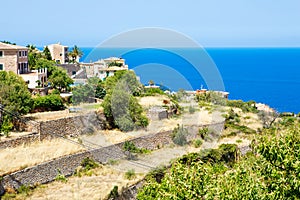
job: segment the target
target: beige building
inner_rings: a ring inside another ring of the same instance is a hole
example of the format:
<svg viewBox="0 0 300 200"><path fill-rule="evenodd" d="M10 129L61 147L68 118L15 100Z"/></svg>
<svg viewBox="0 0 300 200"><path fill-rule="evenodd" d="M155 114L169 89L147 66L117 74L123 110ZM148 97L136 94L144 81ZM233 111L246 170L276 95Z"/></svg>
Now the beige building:
<svg viewBox="0 0 300 200"><path fill-rule="evenodd" d="M98 77L102 80L105 80L106 77L113 76L116 71L123 70L128 70L128 65L125 64L125 59L114 57L109 57L111 58L102 59L97 61L93 63L81 63L80 66L85 69L86 73L88 78L93 77Z"/></svg>
<svg viewBox="0 0 300 200"><path fill-rule="evenodd" d="M54 44L48 45L49 50L51 54L52 59L57 63L62 64L64 64L68 62L68 46L61 45L60 43L56 43L58 44Z"/></svg>
<svg viewBox="0 0 300 200"><path fill-rule="evenodd" d="M11 71L17 74L25 74L30 72L28 64L28 56L27 58L28 53L28 49L25 47L14 45L3 43L0 42L0 70Z"/></svg>

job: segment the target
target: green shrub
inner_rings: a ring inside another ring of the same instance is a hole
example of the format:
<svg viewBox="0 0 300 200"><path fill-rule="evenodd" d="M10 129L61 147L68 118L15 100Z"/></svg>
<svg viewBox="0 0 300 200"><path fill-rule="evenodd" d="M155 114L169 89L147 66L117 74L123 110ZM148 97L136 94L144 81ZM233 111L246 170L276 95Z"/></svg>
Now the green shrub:
<svg viewBox="0 0 300 200"><path fill-rule="evenodd" d="M137 177L136 176L136 175L134 170L132 169L128 170L125 174L125 178L129 180L131 180Z"/></svg>
<svg viewBox="0 0 300 200"><path fill-rule="evenodd" d="M132 153L147 153L151 151L143 148L139 148L137 147L136 146L133 142L129 141L125 141L123 145L123 149L124 151L128 151Z"/></svg>
<svg viewBox="0 0 300 200"><path fill-rule="evenodd" d="M144 93L143 92L142 96L155 96L153 95L157 94L163 95L165 93L159 88L145 88Z"/></svg>
<svg viewBox="0 0 300 200"><path fill-rule="evenodd" d="M199 136L203 139L207 136L209 130L208 127L202 127L204 128L199 128L198 132Z"/></svg>
<svg viewBox="0 0 300 200"><path fill-rule="evenodd" d="M202 145L203 141L201 139L197 139L193 141L193 146L196 148L198 148Z"/></svg>
<svg viewBox="0 0 300 200"><path fill-rule="evenodd" d="M181 125L180 127L179 123L176 128L175 127L172 133L172 139L175 144L182 146L186 144L187 144L187 140L186 137L188 134L188 130Z"/></svg>
<svg viewBox="0 0 300 200"><path fill-rule="evenodd" d="M189 106L189 113L191 114L195 113L196 109L192 106Z"/></svg>
<svg viewBox="0 0 300 200"><path fill-rule="evenodd" d="M36 96L38 97L34 98L34 102L33 107L34 111L39 111L37 112L46 111L54 111L63 110L65 107L62 99L59 95L55 94L49 94L51 95L43 96Z"/></svg>
<svg viewBox="0 0 300 200"><path fill-rule="evenodd" d="M114 199L118 197L119 197L118 188L118 186L114 186L110 193L108 197L108 199Z"/></svg>
<svg viewBox="0 0 300 200"><path fill-rule="evenodd" d="M59 169L57 170L58 172L55 178L56 181L67 182L68 181L64 174L63 175Z"/></svg>
<svg viewBox="0 0 300 200"><path fill-rule="evenodd" d="M95 168L99 167L99 164L95 161L92 159L88 157L86 158L84 158L81 163L81 166L87 171L91 169L95 169Z"/></svg>
<svg viewBox="0 0 300 200"><path fill-rule="evenodd" d="M256 102L255 101L251 101L245 102L241 100L227 100L226 105L230 107L234 107L239 108L244 112L250 112L257 113L258 111L256 106Z"/></svg>

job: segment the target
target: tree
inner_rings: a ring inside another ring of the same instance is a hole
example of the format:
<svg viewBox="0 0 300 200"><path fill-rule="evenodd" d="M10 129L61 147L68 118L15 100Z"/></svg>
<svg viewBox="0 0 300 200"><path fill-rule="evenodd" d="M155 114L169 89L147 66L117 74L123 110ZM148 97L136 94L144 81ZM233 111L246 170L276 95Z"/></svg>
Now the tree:
<svg viewBox="0 0 300 200"><path fill-rule="evenodd" d="M156 84L155 83L153 80L149 80L148 84L151 86Z"/></svg>
<svg viewBox="0 0 300 200"><path fill-rule="evenodd" d="M7 41L3 40L5 41L0 41L1 42L7 44L16 45L16 43L13 43L9 41Z"/></svg>
<svg viewBox="0 0 300 200"><path fill-rule="evenodd" d="M89 102L94 102L94 99L93 99L95 95L94 90L92 86L88 84L84 84L86 85L80 85L74 88L73 89L72 94L73 94L72 98L72 102L75 104L80 104L78 103L86 102L91 103Z"/></svg>
<svg viewBox="0 0 300 200"><path fill-rule="evenodd" d="M102 104L104 109L104 113L110 124L114 127L119 127L123 131L130 131L134 129L134 128L145 127L147 126L149 122L147 117L143 114L143 109L134 96L140 94L141 85L138 81L133 71L117 71L115 75L106 79L105 84L105 88L107 93Z"/></svg>
<svg viewBox="0 0 300 200"><path fill-rule="evenodd" d="M42 58L42 54L41 53L36 47L36 46L29 44L26 46L28 49L28 62L30 69L36 69L36 65L38 61L38 60Z"/></svg>
<svg viewBox="0 0 300 200"><path fill-rule="evenodd" d="M76 62L76 59L82 57L83 53L77 46L78 45L75 45L72 50L73 51L69 52L69 56L71 57L71 62L74 63Z"/></svg>
<svg viewBox="0 0 300 200"><path fill-rule="evenodd" d="M25 114L29 112L32 108L33 101L31 97L31 95L27 88L27 86L23 79L19 76L12 72L0 71L0 104L2 104L3 105L5 110L12 114ZM7 113L4 112L3 115L2 120L3 118L3 124L1 124L1 130L3 131L7 131L12 128L11 123L13 120L11 116Z"/></svg>
<svg viewBox="0 0 300 200"><path fill-rule="evenodd" d="M51 84L51 87L57 89L61 92L64 91L68 91L70 90L70 86L73 82L73 81L67 74L66 70L60 67L56 67L51 73L51 75L48 80Z"/></svg>
<svg viewBox="0 0 300 200"><path fill-rule="evenodd" d="M47 76L50 77L54 71L58 69L58 67L56 66L54 61L51 61L44 58L38 58L40 59L36 60L36 65L35 69L47 69Z"/></svg>
<svg viewBox="0 0 300 200"><path fill-rule="evenodd" d="M49 49L48 46L46 46L43 51L43 57L48 60L52 60L52 57Z"/></svg>

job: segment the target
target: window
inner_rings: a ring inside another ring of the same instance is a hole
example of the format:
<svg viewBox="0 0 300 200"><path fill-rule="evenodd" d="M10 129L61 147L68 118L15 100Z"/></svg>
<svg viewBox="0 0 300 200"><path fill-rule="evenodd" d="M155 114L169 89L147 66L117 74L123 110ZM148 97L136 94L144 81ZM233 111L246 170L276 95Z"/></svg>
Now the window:
<svg viewBox="0 0 300 200"><path fill-rule="evenodd" d="M0 64L0 70L3 70L4 69L3 64Z"/></svg>
<svg viewBox="0 0 300 200"><path fill-rule="evenodd" d="M0 51L0 57L3 57L3 51Z"/></svg>
<svg viewBox="0 0 300 200"><path fill-rule="evenodd" d="M19 51L19 57L23 56L22 55L22 51Z"/></svg>

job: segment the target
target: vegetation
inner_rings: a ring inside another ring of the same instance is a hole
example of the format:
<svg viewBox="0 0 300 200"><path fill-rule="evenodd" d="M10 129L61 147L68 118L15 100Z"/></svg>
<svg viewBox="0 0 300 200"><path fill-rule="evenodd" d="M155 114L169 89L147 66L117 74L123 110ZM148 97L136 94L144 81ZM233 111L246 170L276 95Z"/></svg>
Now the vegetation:
<svg viewBox="0 0 300 200"><path fill-rule="evenodd" d="M262 134L256 136L251 145L252 151L242 156L239 152L236 145L232 144L223 144L217 149L211 149L203 150L199 153L194 153L186 155L174 162L169 170L165 170L161 180L157 181L153 176L146 178L147 182L139 192L137 198L140 199L300 199L300 193L299 191L300 179L298 175L300 172L300 157L298 156L300 149L300 134L299 123L294 117L293 120L289 120L274 124L271 129L264 129Z"/></svg>
<svg viewBox="0 0 300 200"><path fill-rule="evenodd" d="M64 69L60 67L58 67L51 71L51 74L48 79L51 84L51 87L55 89L57 89L61 92L64 91L68 91L70 90L70 86L73 82L73 80L69 77Z"/></svg>
<svg viewBox="0 0 300 200"><path fill-rule="evenodd" d="M87 102L92 103L90 102L95 102L95 98L102 99L105 97L106 93L106 92L103 86L103 82L97 77L93 77L88 79L88 83L84 85L80 85L76 87L74 87L72 91L73 95L72 100L74 104L78 104L83 102Z"/></svg>
<svg viewBox="0 0 300 200"><path fill-rule="evenodd" d="M225 121L224 128L226 129L230 128L235 132L232 132L232 135L236 135L237 133L254 134L256 133L256 131L244 125L241 125L240 122L240 116L236 113L235 113L233 109L230 109L227 115L225 115Z"/></svg>
<svg viewBox="0 0 300 200"><path fill-rule="evenodd" d="M136 176L136 175L134 170L132 169L128 170L125 174L125 178L129 180L131 180L137 177Z"/></svg>
<svg viewBox="0 0 300 200"><path fill-rule="evenodd" d="M65 178L64 173L63 175L59 169L57 170L58 172L55 178L56 181L67 182L68 181L66 177Z"/></svg>
<svg viewBox="0 0 300 200"><path fill-rule="evenodd" d="M256 103L255 101L251 101L245 102L241 100L228 100L226 103L227 106L232 107L240 108L243 112L250 112L257 113L258 111L255 105Z"/></svg>
<svg viewBox="0 0 300 200"><path fill-rule="evenodd" d="M199 102L205 102L214 104L219 105L225 105L226 103L226 99L221 96L221 95L216 92L212 91L207 91L209 92L197 94L196 97L196 101Z"/></svg>
<svg viewBox="0 0 300 200"><path fill-rule="evenodd" d="M140 105L135 97L141 93L142 86L137 80L135 75L133 71L119 71L113 76L107 78L104 84L105 89L107 94L104 99L102 105L104 109L104 113L112 127L117 127L123 131L130 131L136 128L141 128L146 127L149 123L148 119L144 114L142 106Z"/></svg>
<svg viewBox="0 0 300 200"><path fill-rule="evenodd" d="M83 53L77 46L76 44L69 53L70 58L71 56L71 61L69 62L74 63L75 63L77 58L78 58L82 57Z"/></svg>
<svg viewBox="0 0 300 200"><path fill-rule="evenodd" d="M36 112L53 111L63 110L65 107L63 103L63 101L60 95L54 94L49 94L51 95L43 96L38 96L34 98L33 111Z"/></svg>
<svg viewBox="0 0 300 200"><path fill-rule="evenodd" d="M2 118L0 118L0 128L1 132L8 136L9 131L12 130L14 121L11 115L15 115L24 114L28 113L31 110L33 101L31 95L27 89L27 85L22 78L12 72L0 71L0 103L7 112L2 112Z"/></svg>
<svg viewBox="0 0 300 200"><path fill-rule="evenodd" d="M177 127L175 127L172 133L172 139L175 144L182 146L186 144L187 144L187 140L186 136L188 135L188 130L182 125L177 124Z"/></svg>
<svg viewBox="0 0 300 200"><path fill-rule="evenodd" d="M108 199L114 199L118 197L119 197L118 188L118 186L114 186L110 193L108 197Z"/></svg>
<svg viewBox="0 0 300 200"><path fill-rule="evenodd" d="M49 49L48 46L46 46L43 51L43 54L42 54L44 58L50 61L51 59L52 61L52 57Z"/></svg>
<svg viewBox="0 0 300 200"><path fill-rule="evenodd" d="M123 146L123 150L126 151L128 151L132 153L147 153L151 151L144 148L140 148L136 147L136 146L133 142L129 141L125 141Z"/></svg>

